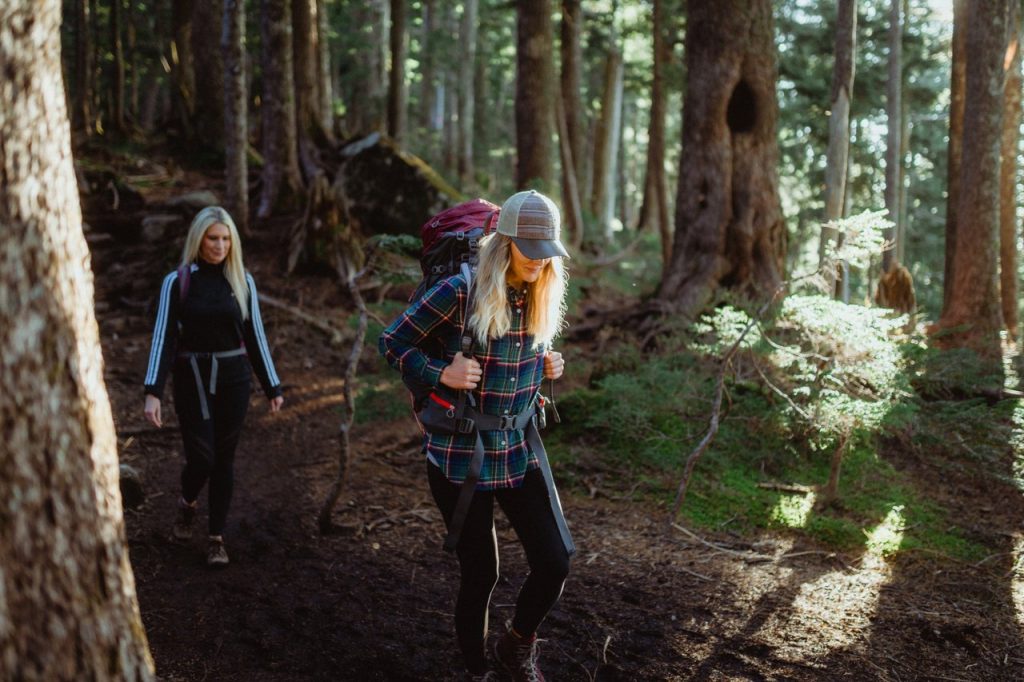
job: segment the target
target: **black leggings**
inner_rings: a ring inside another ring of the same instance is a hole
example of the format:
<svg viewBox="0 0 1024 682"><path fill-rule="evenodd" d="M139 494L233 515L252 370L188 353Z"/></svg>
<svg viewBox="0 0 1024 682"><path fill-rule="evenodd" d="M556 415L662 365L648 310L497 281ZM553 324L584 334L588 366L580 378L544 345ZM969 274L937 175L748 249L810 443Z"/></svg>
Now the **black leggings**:
<svg viewBox="0 0 1024 682"><path fill-rule="evenodd" d="M194 377L191 368L186 365L176 369L174 376L175 407L182 435L186 462L181 475L182 498L191 503L197 499L204 485L209 481L209 534L222 536L233 492L233 464L235 451L247 411L251 392L251 380L223 385L219 382L213 395L206 391L210 419L203 419ZM208 386L209 364L202 367L203 381Z"/></svg>
<svg viewBox="0 0 1024 682"><path fill-rule="evenodd" d="M530 571L520 590L512 625L518 634L530 638L558 599L571 565L551 510L546 487L540 469L528 471L521 487L476 492L470 505L456 550L460 566L460 587L455 609L455 625L457 638L468 669L475 672L485 668L484 642L487 630L489 599L498 578L498 548L493 519L494 501L498 502L524 547ZM451 520L461 486L448 480L437 466L428 461L427 470L430 489L447 525Z"/></svg>

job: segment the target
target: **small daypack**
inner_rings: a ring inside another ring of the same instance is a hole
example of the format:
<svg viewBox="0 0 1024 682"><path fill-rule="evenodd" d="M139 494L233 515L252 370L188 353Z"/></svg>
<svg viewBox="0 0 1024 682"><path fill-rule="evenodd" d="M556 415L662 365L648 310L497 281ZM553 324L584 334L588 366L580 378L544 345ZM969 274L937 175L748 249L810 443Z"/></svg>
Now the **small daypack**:
<svg viewBox="0 0 1024 682"><path fill-rule="evenodd" d="M483 199L478 198L457 205L440 212L429 219L421 228L422 245L420 263L423 276L410 299L410 304L420 299L441 280L462 272L472 292L472 279L477 264L479 240L494 230L500 207ZM403 376L403 381L413 397L415 410L421 410L432 391L432 387L414 377ZM444 348L440 342L433 342L423 350L433 358L444 358ZM464 318L468 319L470 302L468 298Z"/></svg>

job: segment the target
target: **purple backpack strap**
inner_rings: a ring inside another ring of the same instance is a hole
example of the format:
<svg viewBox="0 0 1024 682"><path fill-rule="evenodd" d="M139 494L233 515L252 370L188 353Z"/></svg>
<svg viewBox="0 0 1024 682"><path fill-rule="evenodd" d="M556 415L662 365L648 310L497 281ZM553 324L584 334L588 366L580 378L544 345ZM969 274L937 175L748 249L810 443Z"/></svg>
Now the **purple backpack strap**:
<svg viewBox="0 0 1024 682"><path fill-rule="evenodd" d="M184 301L188 293L190 284L191 268L191 264L180 265L177 271L178 275L179 293L179 302Z"/></svg>

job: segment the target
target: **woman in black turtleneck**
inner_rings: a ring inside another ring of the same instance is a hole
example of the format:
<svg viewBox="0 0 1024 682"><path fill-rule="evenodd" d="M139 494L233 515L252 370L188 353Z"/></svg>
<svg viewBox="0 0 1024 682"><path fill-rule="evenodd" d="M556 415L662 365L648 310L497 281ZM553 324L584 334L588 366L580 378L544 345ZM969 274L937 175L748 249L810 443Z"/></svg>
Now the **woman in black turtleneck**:
<svg viewBox="0 0 1024 682"><path fill-rule="evenodd" d="M281 384L275 370L261 319L254 279L244 269L238 231L228 212L219 207L207 207L197 214L186 237L181 266L163 280L145 384L145 416L156 426L161 427L161 396L169 372L173 371L175 405L184 445L186 463L181 478L182 492L172 533L176 540L190 540L200 490L209 481L209 539L207 562L210 566L224 566L229 562L222 537L233 488L233 459L251 394L251 364L275 413L283 403Z"/></svg>

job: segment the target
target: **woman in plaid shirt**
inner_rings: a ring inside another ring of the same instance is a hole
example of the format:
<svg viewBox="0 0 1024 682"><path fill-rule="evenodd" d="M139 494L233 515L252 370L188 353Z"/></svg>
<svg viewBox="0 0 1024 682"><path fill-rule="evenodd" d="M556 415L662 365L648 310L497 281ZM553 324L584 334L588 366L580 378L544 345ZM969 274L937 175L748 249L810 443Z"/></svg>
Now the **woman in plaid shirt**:
<svg viewBox="0 0 1024 682"><path fill-rule="evenodd" d="M466 279L460 274L441 281L385 330L380 339L381 352L393 367L434 387L434 400L454 405L460 391L473 391L478 414L512 418L535 409L542 378L559 379L565 367L561 354L549 348L563 323L567 276L561 260L569 255L559 240L560 214L552 200L532 190L513 195L502 207L496 233L481 239L470 318L464 322L469 291ZM523 545L531 571L520 589L511 628L494 645L496 664L517 680L544 680L537 664L536 630L559 597L569 569L569 556L555 518L559 504L553 504L536 454L527 443L522 430L478 430L484 453L479 478L455 547L462 575L455 610L456 634L467 669L467 680L496 680L488 665L485 649L489 598L498 578L498 552L493 520L494 501L498 502ZM462 482L467 478L476 443L477 433L447 435L425 432L428 480L433 497L450 529ZM459 351L463 327L474 337L476 351L468 358ZM430 357L423 349L439 343L444 346L444 358Z"/></svg>

